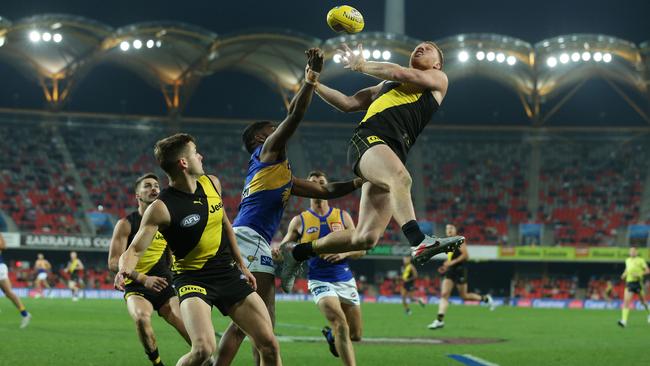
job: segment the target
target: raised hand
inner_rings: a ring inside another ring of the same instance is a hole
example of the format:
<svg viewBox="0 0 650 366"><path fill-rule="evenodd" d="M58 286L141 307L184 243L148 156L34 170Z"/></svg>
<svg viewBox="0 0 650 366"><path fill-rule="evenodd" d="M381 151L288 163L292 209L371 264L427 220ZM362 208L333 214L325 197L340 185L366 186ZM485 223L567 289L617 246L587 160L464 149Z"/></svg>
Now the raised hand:
<svg viewBox="0 0 650 366"><path fill-rule="evenodd" d="M347 44L343 44L337 51L344 65L344 68L348 68L354 71L360 71L361 67L365 62L363 55L363 49L361 44L358 44L357 49L354 51L351 50Z"/></svg>

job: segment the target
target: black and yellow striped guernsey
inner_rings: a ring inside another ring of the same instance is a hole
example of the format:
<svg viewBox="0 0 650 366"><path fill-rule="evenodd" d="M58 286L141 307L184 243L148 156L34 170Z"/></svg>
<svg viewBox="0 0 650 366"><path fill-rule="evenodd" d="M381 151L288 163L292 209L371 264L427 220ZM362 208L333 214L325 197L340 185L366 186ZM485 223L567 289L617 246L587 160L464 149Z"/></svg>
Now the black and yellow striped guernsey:
<svg viewBox="0 0 650 366"><path fill-rule="evenodd" d="M431 119L432 115L440 106L430 90L411 84L388 81L383 83L379 96L372 102L358 128L366 128L374 132L381 137L392 138L404 145L407 153L419 135Z"/></svg>
<svg viewBox="0 0 650 366"><path fill-rule="evenodd" d="M196 191L192 194L170 187L163 190L158 198L167 206L171 220L169 226L160 229L172 252L174 259L172 270L177 273L191 271L232 268L232 257L229 243L222 226L224 212L223 201L209 177L204 175L198 179Z"/></svg>
<svg viewBox="0 0 650 366"><path fill-rule="evenodd" d="M167 247L167 243L164 237L160 232L156 232L155 236L151 244L140 258L135 268L135 271L148 275L163 277L171 277L170 266L170 261L166 251ZM138 211L134 211L125 218L130 223L131 229L128 237L127 248L130 246L141 224L142 217ZM128 278L125 282L128 284L133 281Z"/></svg>

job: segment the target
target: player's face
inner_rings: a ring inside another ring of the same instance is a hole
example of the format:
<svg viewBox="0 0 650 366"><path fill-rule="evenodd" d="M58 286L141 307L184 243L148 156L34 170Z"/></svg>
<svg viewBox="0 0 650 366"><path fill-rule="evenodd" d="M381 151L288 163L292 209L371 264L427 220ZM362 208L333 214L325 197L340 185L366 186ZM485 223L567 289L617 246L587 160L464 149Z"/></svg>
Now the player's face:
<svg viewBox="0 0 650 366"><path fill-rule="evenodd" d="M638 254L637 249L635 247L631 247L629 251L630 258L631 257L636 257Z"/></svg>
<svg viewBox="0 0 650 366"><path fill-rule="evenodd" d="M406 264L410 263L411 262L411 258L409 257L403 257L403 263Z"/></svg>
<svg viewBox="0 0 650 366"><path fill-rule="evenodd" d="M77 253L75 252L71 252L70 254L70 258L74 260L75 259L77 258Z"/></svg>
<svg viewBox="0 0 650 366"><path fill-rule="evenodd" d="M37 258L39 259L37 260L43 260L44 258L43 254L38 254Z"/></svg>
<svg viewBox="0 0 650 366"><path fill-rule="evenodd" d="M324 185L328 183L327 178L323 176L312 176L308 178L309 181L322 185ZM321 199L312 199L313 202L318 203L323 202L321 201L325 201Z"/></svg>
<svg viewBox="0 0 650 366"><path fill-rule="evenodd" d="M261 141L261 143L264 143L269 136L276 130L277 126L276 126L272 124L268 124L268 125L261 129L257 135L258 137Z"/></svg>
<svg viewBox="0 0 650 366"><path fill-rule="evenodd" d="M457 230L455 226L451 225L446 225L446 235L449 236L456 236L457 232Z"/></svg>
<svg viewBox="0 0 650 366"><path fill-rule="evenodd" d="M200 176L205 174L203 169L202 160L203 159L202 155L198 153L196 145L191 141L188 146L188 152L185 158L187 162L187 170L190 175L195 176Z"/></svg>
<svg viewBox="0 0 650 366"><path fill-rule="evenodd" d="M160 192L160 186L158 181L153 178L147 178L140 182L138 189L136 193L136 197L138 200L148 204L152 203L158 196Z"/></svg>
<svg viewBox="0 0 650 366"><path fill-rule="evenodd" d="M441 68L440 60L440 56L438 52L434 46L428 43L421 43L415 48L411 54L410 59L410 66L414 68L422 70L426 70L434 68L439 69Z"/></svg>

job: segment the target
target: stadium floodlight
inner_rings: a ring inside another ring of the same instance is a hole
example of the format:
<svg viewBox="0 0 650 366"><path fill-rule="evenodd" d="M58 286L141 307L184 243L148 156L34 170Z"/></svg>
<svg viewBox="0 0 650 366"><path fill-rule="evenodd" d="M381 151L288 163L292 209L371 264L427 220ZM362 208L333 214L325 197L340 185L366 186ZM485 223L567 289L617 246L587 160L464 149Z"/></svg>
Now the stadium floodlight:
<svg viewBox="0 0 650 366"><path fill-rule="evenodd" d="M463 50L464 51L459 52L458 56L458 60L463 63L469 60L469 56L468 52Z"/></svg>
<svg viewBox="0 0 650 366"><path fill-rule="evenodd" d="M515 65L516 61L516 57L511 55L507 57L507 64L511 66Z"/></svg>
<svg viewBox="0 0 650 366"><path fill-rule="evenodd" d="M335 54L332 59L336 63L340 63L341 61L341 55L339 54Z"/></svg>
<svg viewBox="0 0 650 366"><path fill-rule="evenodd" d="M593 58L595 62L599 62L602 61L603 57L602 53L600 52L596 52L593 54Z"/></svg>
<svg viewBox="0 0 650 366"><path fill-rule="evenodd" d="M32 31L29 33L29 37L30 41L35 43L40 41L41 37L40 33L37 31Z"/></svg>
<svg viewBox="0 0 650 366"><path fill-rule="evenodd" d="M161 40L157 40L155 43L156 47L159 48L163 45L162 44Z"/></svg>
<svg viewBox="0 0 650 366"><path fill-rule="evenodd" d="M62 36L60 33L55 33L53 36L53 40L55 43L59 43L61 42L63 37Z"/></svg>
<svg viewBox="0 0 650 366"><path fill-rule="evenodd" d="M153 48L154 46L154 41L150 39L150 41L149 39L146 43L146 47L149 48Z"/></svg>
<svg viewBox="0 0 650 366"><path fill-rule="evenodd" d="M123 51L128 51L130 47L130 44L126 41L122 41L120 44L120 49Z"/></svg>
<svg viewBox="0 0 650 366"><path fill-rule="evenodd" d="M390 59L392 55L390 51L386 50L382 52L382 59L386 61Z"/></svg>
<svg viewBox="0 0 650 366"><path fill-rule="evenodd" d="M374 50L372 53L372 57L375 59L380 59L381 57L381 51L379 50Z"/></svg>
<svg viewBox="0 0 650 366"><path fill-rule="evenodd" d="M570 58L568 54L566 53L564 53L560 55L559 59L562 64L565 64L569 62Z"/></svg>
<svg viewBox="0 0 650 366"><path fill-rule="evenodd" d="M482 51L478 51L476 54L476 59L480 61L484 60L485 58L485 53Z"/></svg>
<svg viewBox="0 0 650 366"><path fill-rule="evenodd" d="M355 49L352 53L356 56L359 55L359 50Z"/></svg>
<svg viewBox="0 0 650 366"><path fill-rule="evenodd" d="M605 53L603 56L603 61L606 63L608 63L612 61L612 55L609 53Z"/></svg>
<svg viewBox="0 0 650 366"><path fill-rule="evenodd" d="M41 37L44 42L48 42L52 40L52 34L48 32L44 32Z"/></svg>
<svg viewBox="0 0 650 366"><path fill-rule="evenodd" d="M487 61L491 61L490 62L494 61L496 56L495 53L490 51L490 52L487 53L486 57Z"/></svg>
<svg viewBox="0 0 650 366"><path fill-rule="evenodd" d="M369 50L363 50L363 56L365 60L370 59L371 55L371 51Z"/></svg>
<svg viewBox="0 0 650 366"><path fill-rule="evenodd" d="M138 39L137 39L133 41L133 47L136 49L140 49L142 46L142 41Z"/></svg>
<svg viewBox="0 0 650 366"><path fill-rule="evenodd" d="M590 53L585 51L585 52L582 53L582 60L585 61L585 62L590 60L591 59L591 55Z"/></svg>
<svg viewBox="0 0 650 366"><path fill-rule="evenodd" d="M575 52L571 54L571 60L574 62L578 62L580 59L580 53L576 52Z"/></svg>
<svg viewBox="0 0 650 366"><path fill-rule="evenodd" d="M547 59L547 64L550 68L554 68L557 64L557 58L553 56L552 56Z"/></svg>
<svg viewBox="0 0 650 366"><path fill-rule="evenodd" d="M498 63L502 63L504 62L506 58L505 54L501 53L498 53L496 56L496 60Z"/></svg>

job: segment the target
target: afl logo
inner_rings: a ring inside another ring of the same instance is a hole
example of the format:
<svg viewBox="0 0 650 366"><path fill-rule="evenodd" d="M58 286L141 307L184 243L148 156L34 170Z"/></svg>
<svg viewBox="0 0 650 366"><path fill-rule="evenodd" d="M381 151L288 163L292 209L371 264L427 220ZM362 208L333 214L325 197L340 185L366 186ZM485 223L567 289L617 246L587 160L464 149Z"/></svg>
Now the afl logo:
<svg viewBox="0 0 650 366"><path fill-rule="evenodd" d="M319 228L317 227L309 227L306 231L306 233L310 234L319 231Z"/></svg>
<svg viewBox="0 0 650 366"><path fill-rule="evenodd" d="M200 215L196 214L192 214L184 218L181 222L181 227L188 228L186 227L190 227L196 224L200 221Z"/></svg>

